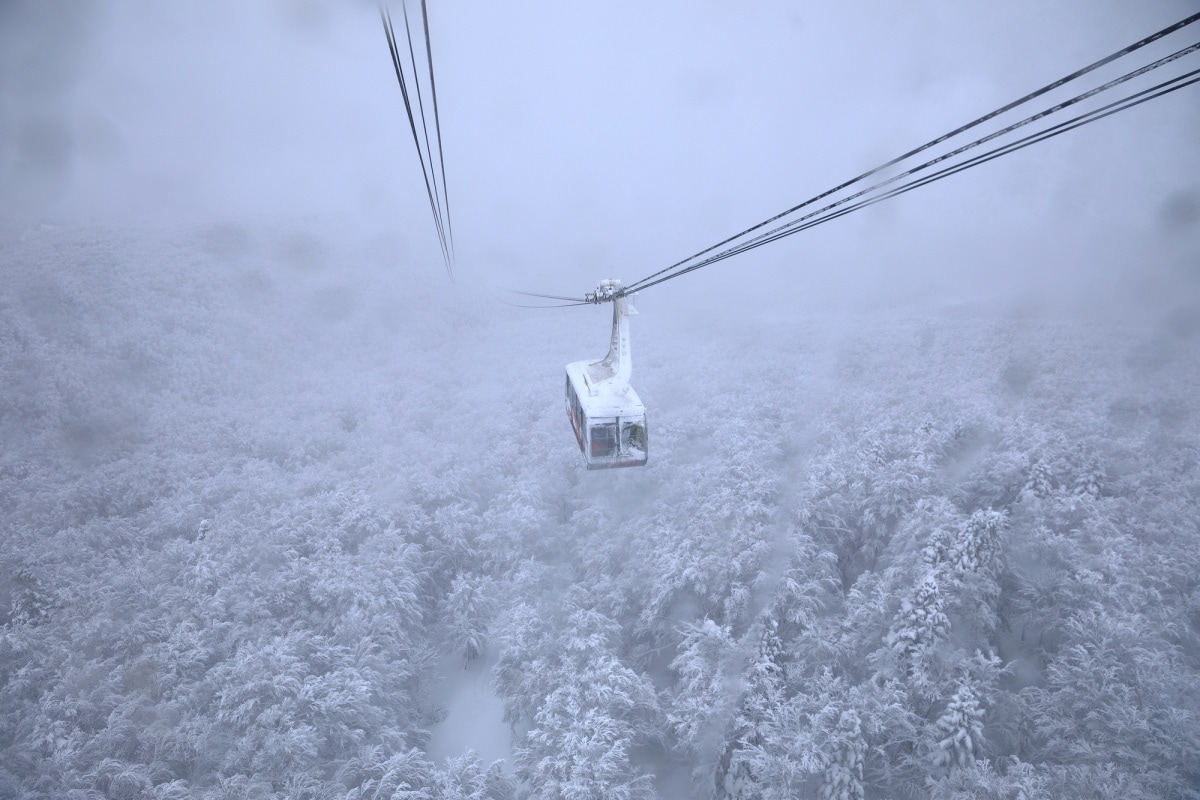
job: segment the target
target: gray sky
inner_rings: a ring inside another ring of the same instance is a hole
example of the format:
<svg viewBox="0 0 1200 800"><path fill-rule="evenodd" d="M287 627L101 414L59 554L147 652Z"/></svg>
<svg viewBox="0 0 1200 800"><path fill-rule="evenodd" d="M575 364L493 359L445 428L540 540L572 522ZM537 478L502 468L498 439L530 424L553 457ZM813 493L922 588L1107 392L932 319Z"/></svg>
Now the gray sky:
<svg viewBox="0 0 1200 800"><path fill-rule="evenodd" d="M430 8L461 281L580 293L605 275L637 279L1195 11L1197 2L1067 0L994 3L905 2L592 2L432 0ZM21 2L4 6L0 110L0 172L5 213L47 219L200 222L337 215L363 224L363 231L396 230L410 249L400 257L440 271L433 225L374 3L309 0L118 2ZM1122 292L1140 269L1172 269L1197 255L1200 194L1200 89L1191 88L853 216L652 290L676 303L717 296L748 305L927 295L952 299L999 292L1072 289L1089 280Z"/></svg>

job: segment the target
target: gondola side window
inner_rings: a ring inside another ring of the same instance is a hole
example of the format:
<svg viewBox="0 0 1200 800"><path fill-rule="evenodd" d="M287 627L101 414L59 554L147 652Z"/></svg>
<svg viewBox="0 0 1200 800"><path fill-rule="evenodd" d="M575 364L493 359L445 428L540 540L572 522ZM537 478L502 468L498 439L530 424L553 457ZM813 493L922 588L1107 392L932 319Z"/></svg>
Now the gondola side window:
<svg viewBox="0 0 1200 800"><path fill-rule="evenodd" d="M579 402L575 390L568 376L566 384L566 390L568 409L575 419L579 419L580 409Z"/></svg>
<svg viewBox="0 0 1200 800"><path fill-rule="evenodd" d="M576 433L581 451L584 447L585 421L577 394L568 376L566 385L568 413Z"/></svg>

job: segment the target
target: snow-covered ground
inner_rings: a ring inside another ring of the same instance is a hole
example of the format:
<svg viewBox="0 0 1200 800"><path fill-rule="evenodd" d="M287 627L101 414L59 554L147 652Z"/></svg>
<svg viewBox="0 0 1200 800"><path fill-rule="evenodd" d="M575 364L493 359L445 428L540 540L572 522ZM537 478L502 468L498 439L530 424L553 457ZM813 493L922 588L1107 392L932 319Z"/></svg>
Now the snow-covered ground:
<svg viewBox="0 0 1200 800"><path fill-rule="evenodd" d="M484 762L491 763L496 761L511 762L511 726L504 721L503 701L496 695L491 683L492 670L495 664L494 654L468 662L462 655L455 653L445 659L438 667L445 680L446 718L431 727L431 737L427 750L429 757L439 763L445 759L459 756L468 751L474 751Z"/></svg>

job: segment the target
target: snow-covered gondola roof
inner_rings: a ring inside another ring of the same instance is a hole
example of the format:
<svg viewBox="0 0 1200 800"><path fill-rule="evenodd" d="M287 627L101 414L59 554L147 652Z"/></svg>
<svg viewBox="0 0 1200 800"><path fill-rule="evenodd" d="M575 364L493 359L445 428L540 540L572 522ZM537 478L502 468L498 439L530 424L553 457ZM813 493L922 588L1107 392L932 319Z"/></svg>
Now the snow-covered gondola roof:
<svg viewBox="0 0 1200 800"><path fill-rule="evenodd" d="M593 380L589 368L593 362L585 361L570 362L566 368L568 377L575 387L577 395L589 418L644 415L645 409L635 390L627 383L615 381L611 378L604 380Z"/></svg>

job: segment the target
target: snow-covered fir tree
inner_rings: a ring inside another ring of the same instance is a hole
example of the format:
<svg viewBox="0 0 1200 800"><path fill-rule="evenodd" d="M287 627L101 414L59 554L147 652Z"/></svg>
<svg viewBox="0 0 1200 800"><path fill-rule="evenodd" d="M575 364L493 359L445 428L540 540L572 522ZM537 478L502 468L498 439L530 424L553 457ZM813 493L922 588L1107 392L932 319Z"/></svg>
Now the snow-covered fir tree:
<svg viewBox="0 0 1200 800"><path fill-rule="evenodd" d="M934 764L938 769L948 770L953 767L967 766L982 754L983 742L983 712L975 692L968 683L963 682L948 702L944 712L939 717L935 726L939 736L933 755Z"/></svg>
<svg viewBox="0 0 1200 800"><path fill-rule="evenodd" d="M836 729L829 744L828 763L823 775L820 796L824 800L864 800L863 763L867 745L862 735L860 718L855 710L850 709L840 713Z"/></svg>
<svg viewBox="0 0 1200 800"><path fill-rule="evenodd" d="M901 603L899 611L884 640L886 644L899 654L902 658L910 660L926 652L945 638L950 629L950 622L944 611L944 600L936 576L932 573L925 576Z"/></svg>
<svg viewBox="0 0 1200 800"><path fill-rule="evenodd" d="M783 701L781 663L783 644L778 634L778 623L772 613L765 613L760 617L754 654L742 675L743 692L739 710L736 716L717 771L717 797L727 797L733 800L756 800L763 796L762 778L755 770L756 751L762 751L766 737L766 730L774 709Z"/></svg>
<svg viewBox="0 0 1200 800"><path fill-rule="evenodd" d="M1055 485L1054 476L1050 466L1043 458L1037 458L1029 465L1028 477L1022 490L1035 498L1044 500L1052 495Z"/></svg>

